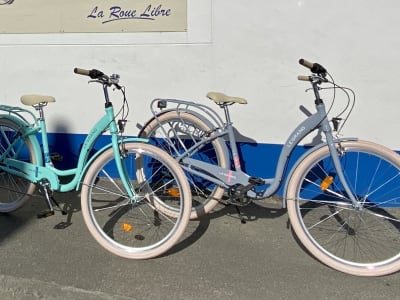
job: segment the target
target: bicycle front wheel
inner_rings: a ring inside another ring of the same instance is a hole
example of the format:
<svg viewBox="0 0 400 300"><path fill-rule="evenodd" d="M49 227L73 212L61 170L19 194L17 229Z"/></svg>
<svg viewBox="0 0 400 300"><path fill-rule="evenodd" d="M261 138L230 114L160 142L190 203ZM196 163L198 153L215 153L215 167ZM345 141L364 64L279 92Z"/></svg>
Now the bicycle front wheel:
<svg viewBox="0 0 400 300"><path fill-rule="evenodd" d="M191 205L191 195L189 185L183 172L175 160L162 150L151 145L140 143L124 143L126 154L122 161L134 193L134 197L129 197L117 170L114 152L110 149L101 154L90 166L84 178L81 194L82 213L86 224L90 232L99 244L112 253L119 256L132 259L145 259L161 255L177 243L184 232L190 217ZM173 207L177 213L175 219L164 212L166 206Z"/></svg>
<svg viewBox="0 0 400 300"><path fill-rule="evenodd" d="M198 143L201 143L208 133L212 132L212 128L197 117L190 113L177 111L170 111L160 115L147 124L141 131L140 137L145 138L149 138L151 143L161 148L174 157L178 157L184 153L188 157L224 168L229 167L229 159L227 155L226 147L222 138L218 138L198 146L194 146ZM192 208L191 219L195 219L212 211L224 194L224 189L202 176L186 171L186 175L190 184L192 195ZM193 147L196 147L191 151L187 151ZM170 214L174 214L173 209Z"/></svg>
<svg viewBox="0 0 400 300"><path fill-rule="evenodd" d="M0 153L8 152L4 157L32 163L37 163L37 161L31 141L27 138L21 138L21 126L18 124L7 118L0 118ZM21 207L29 198L35 190L35 185L28 180L0 170L0 212L11 212Z"/></svg>
<svg viewBox="0 0 400 300"><path fill-rule="evenodd" d="M322 147L308 155L297 167L289 180L287 192L287 205L289 218L293 229L301 243L320 261L337 270L350 274L360 276L379 276L389 274L400 270L400 159L398 155L390 150L380 145L363 141L346 141L337 145L341 165L347 182L360 207L354 207L340 182L327 146Z"/></svg>

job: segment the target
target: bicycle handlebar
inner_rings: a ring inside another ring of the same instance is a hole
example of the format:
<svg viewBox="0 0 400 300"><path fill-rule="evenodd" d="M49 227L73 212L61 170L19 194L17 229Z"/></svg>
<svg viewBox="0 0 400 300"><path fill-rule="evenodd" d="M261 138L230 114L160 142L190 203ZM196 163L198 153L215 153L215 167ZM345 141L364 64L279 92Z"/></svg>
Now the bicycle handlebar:
<svg viewBox="0 0 400 300"><path fill-rule="evenodd" d="M320 74L324 74L327 73L327 70L321 65L317 63L312 63L304 59L300 59L298 63L310 69L312 73Z"/></svg>
<svg viewBox="0 0 400 300"><path fill-rule="evenodd" d="M318 75L308 76L301 75L296 78L301 81L308 81L312 82L313 80L313 78L318 77L319 80L325 81L326 73L327 75L327 70L321 65L317 63L313 63L308 61L304 59L300 59L299 62L299 64L311 70L312 73Z"/></svg>
<svg viewBox="0 0 400 300"><path fill-rule="evenodd" d="M78 68L74 68L74 73L81 75L88 76L93 79L98 79L104 76L104 73L100 71L95 69L89 70Z"/></svg>
<svg viewBox="0 0 400 300"><path fill-rule="evenodd" d="M312 68L314 64L304 59L299 59L299 64L304 66L310 69Z"/></svg>
<svg viewBox="0 0 400 300"><path fill-rule="evenodd" d="M311 81L312 79L312 77L311 76L299 75L297 78L298 80L303 81Z"/></svg>
<svg viewBox="0 0 400 300"><path fill-rule="evenodd" d="M80 68L74 68L74 73L81 75L88 76L93 80L89 82L97 82L105 84L108 86L114 85L119 91L122 87L118 84L120 76L117 74L113 74L110 76L105 75L102 71L95 69L88 70Z"/></svg>

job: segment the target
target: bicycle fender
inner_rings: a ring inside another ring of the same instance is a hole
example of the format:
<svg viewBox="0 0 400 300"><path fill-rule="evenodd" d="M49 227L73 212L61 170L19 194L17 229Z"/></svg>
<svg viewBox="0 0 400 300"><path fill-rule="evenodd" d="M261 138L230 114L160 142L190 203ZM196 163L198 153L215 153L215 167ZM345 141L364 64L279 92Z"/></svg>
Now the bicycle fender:
<svg viewBox="0 0 400 300"><path fill-rule="evenodd" d="M216 126L211 122L203 115L202 114L192 110L186 110L182 112L184 112L192 115L196 117L206 124L210 129L214 129ZM153 121L159 117L164 114L172 111L176 111L176 109L167 109L169 110L164 110L161 112L157 114L148 120L140 130L138 136L140 137L142 134L144 129ZM224 157L229 157L229 151L224 141L223 146ZM229 164L229 162L226 163Z"/></svg>
<svg viewBox="0 0 400 300"><path fill-rule="evenodd" d="M144 128L146 128L153 120L166 113L172 111L176 110L174 109L167 109L160 112L155 115L154 115L144 123L144 124L140 129L138 135L139 138L143 133ZM141 126L136 126L139 127Z"/></svg>
<svg viewBox="0 0 400 300"><path fill-rule="evenodd" d="M291 169L285 181L284 190L283 195L282 208L286 208L287 194L287 190L288 184L293 173L301 162L302 162L305 157L318 150L322 148L323 147L327 146L327 142L316 145L304 153L295 163ZM356 141L359 139L357 138L342 138L340 139L335 139L334 142L335 143L343 142L348 141Z"/></svg>
<svg viewBox="0 0 400 300"><path fill-rule="evenodd" d="M36 159L37 165L43 166L43 158L41 152L41 148L37 138L35 135L31 135L27 136L27 138L31 143L33 148L35 157ZM24 120L15 116L7 114L0 114L0 118L3 118L8 119L15 123L20 127L21 133L26 133L28 132L28 128L30 125Z"/></svg>
<svg viewBox="0 0 400 300"><path fill-rule="evenodd" d="M113 147L111 142L96 152L89 160L84 167L79 177L79 179L78 183L76 187L76 191L79 191L81 187L81 184L86 173L88 169L94 160L95 160L102 154L109 149ZM131 137L133 138L126 138L122 141L125 142L146 143L148 143L148 139Z"/></svg>
<svg viewBox="0 0 400 300"><path fill-rule="evenodd" d="M189 110L182 110L181 112L187 113L192 115L196 117L202 121L209 127L212 129L215 128L214 124L208 120L205 116L200 113L193 110L187 109ZM158 113L145 122L145 123L140 130L138 136L140 137L142 134L144 129L152 122L156 119L165 114L172 111L176 111L176 109L166 109L168 110L164 110Z"/></svg>

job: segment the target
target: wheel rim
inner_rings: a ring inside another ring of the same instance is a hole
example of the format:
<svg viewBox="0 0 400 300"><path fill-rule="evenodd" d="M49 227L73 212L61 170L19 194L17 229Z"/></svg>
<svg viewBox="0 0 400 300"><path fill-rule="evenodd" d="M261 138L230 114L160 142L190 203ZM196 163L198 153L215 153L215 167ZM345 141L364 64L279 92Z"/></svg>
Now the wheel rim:
<svg viewBox="0 0 400 300"><path fill-rule="evenodd" d="M161 116L146 128L144 128L142 137L150 138L150 143L162 149L174 157L177 157L192 147L195 143L199 141L210 131L210 127L194 116L188 113L173 111ZM191 218L197 218L211 211L222 197L224 192L223 188L217 186L213 183L202 177L195 175L189 171L184 171L191 187L193 206ZM202 147L191 153L190 158L205 162L225 168L228 164L224 156L222 147L219 140L215 140L206 144Z"/></svg>
<svg viewBox="0 0 400 300"><path fill-rule="evenodd" d="M23 178L16 176L4 171L0 171L0 188L1 194L0 211L5 212L10 212L22 206L28 198L28 195L32 194L35 187L31 182ZM4 153L16 140L20 138L19 126L8 120L4 119L0 123L0 151ZM22 161L35 163L36 159L35 159L31 144L29 140L20 139L19 141L15 143L7 157Z"/></svg>
<svg viewBox="0 0 400 300"><path fill-rule="evenodd" d="M367 148L367 152L356 147L347 147L340 159L348 182L362 209L353 208L336 175L330 158L327 151L318 157L319 163L311 166L296 179L301 183L292 197L296 199L294 207L298 224L294 228L299 237L304 236L302 242L306 243L307 248L311 247L311 252L315 255L321 252L329 259L325 261L328 265L337 264L338 268L347 268L357 270L374 270L392 268L393 264L400 265L400 175L398 166L392 165L393 161L382 157L380 153L373 152L374 148ZM326 179L333 176L332 182ZM329 187L324 187L324 182Z"/></svg>
<svg viewBox="0 0 400 300"><path fill-rule="evenodd" d="M97 167L100 171L95 174L87 174L94 179L90 182L85 182L83 193L87 193L86 208L84 214L86 224L98 242L108 250L117 255L129 258L147 258L156 256L173 246L179 237L185 222L187 222L190 208L184 207L183 197L187 196L183 191L178 181L169 178L160 183L161 178L155 178L159 175L165 176L166 172L174 172L168 167L155 166L153 161L159 158L143 149L128 149L129 157L123 161L127 166L131 179L134 183L136 192L135 203L125 193L121 182L115 179L115 175L110 171L115 169L113 157ZM163 212L162 207L157 201L165 201L176 207L179 212L176 220ZM135 179L136 169L136 163L139 159L142 168L150 168L143 171L145 180L142 184ZM165 194L165 188L167 184L174 184L175 188L181 192L174 198L169 194ZM151 186L153 191L148 190ZM177 178L174 173L172 177Z"/></svg>

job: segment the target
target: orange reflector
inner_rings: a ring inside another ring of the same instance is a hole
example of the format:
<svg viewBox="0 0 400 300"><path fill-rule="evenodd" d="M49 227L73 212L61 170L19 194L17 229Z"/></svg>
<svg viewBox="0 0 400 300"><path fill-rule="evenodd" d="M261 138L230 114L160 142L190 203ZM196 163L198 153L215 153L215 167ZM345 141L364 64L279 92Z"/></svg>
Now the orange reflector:
<svg viewBox="0 0 400 300"><path fill-rule="evenodd" d="M133 226L127 223L123 223L121 226L123 231L127 232L131 232L133 230Z"/></svg>
<svg viewBox="0 0 400 300"><path fill-rule="evenodd" d="M180 193L178 189L176 188L170 188L170 190L169 188L167 192L168 194L169 195L175 197L181 196L180 195Z"/></svg>
<svg viewBox="0 0 400 300"><path fill-rule="evenodd" d="M332 183L334 179L332 176L328 176L324 179L323 179L320 185L320 189L323 191L327 190L330 186Z"/></svg>

